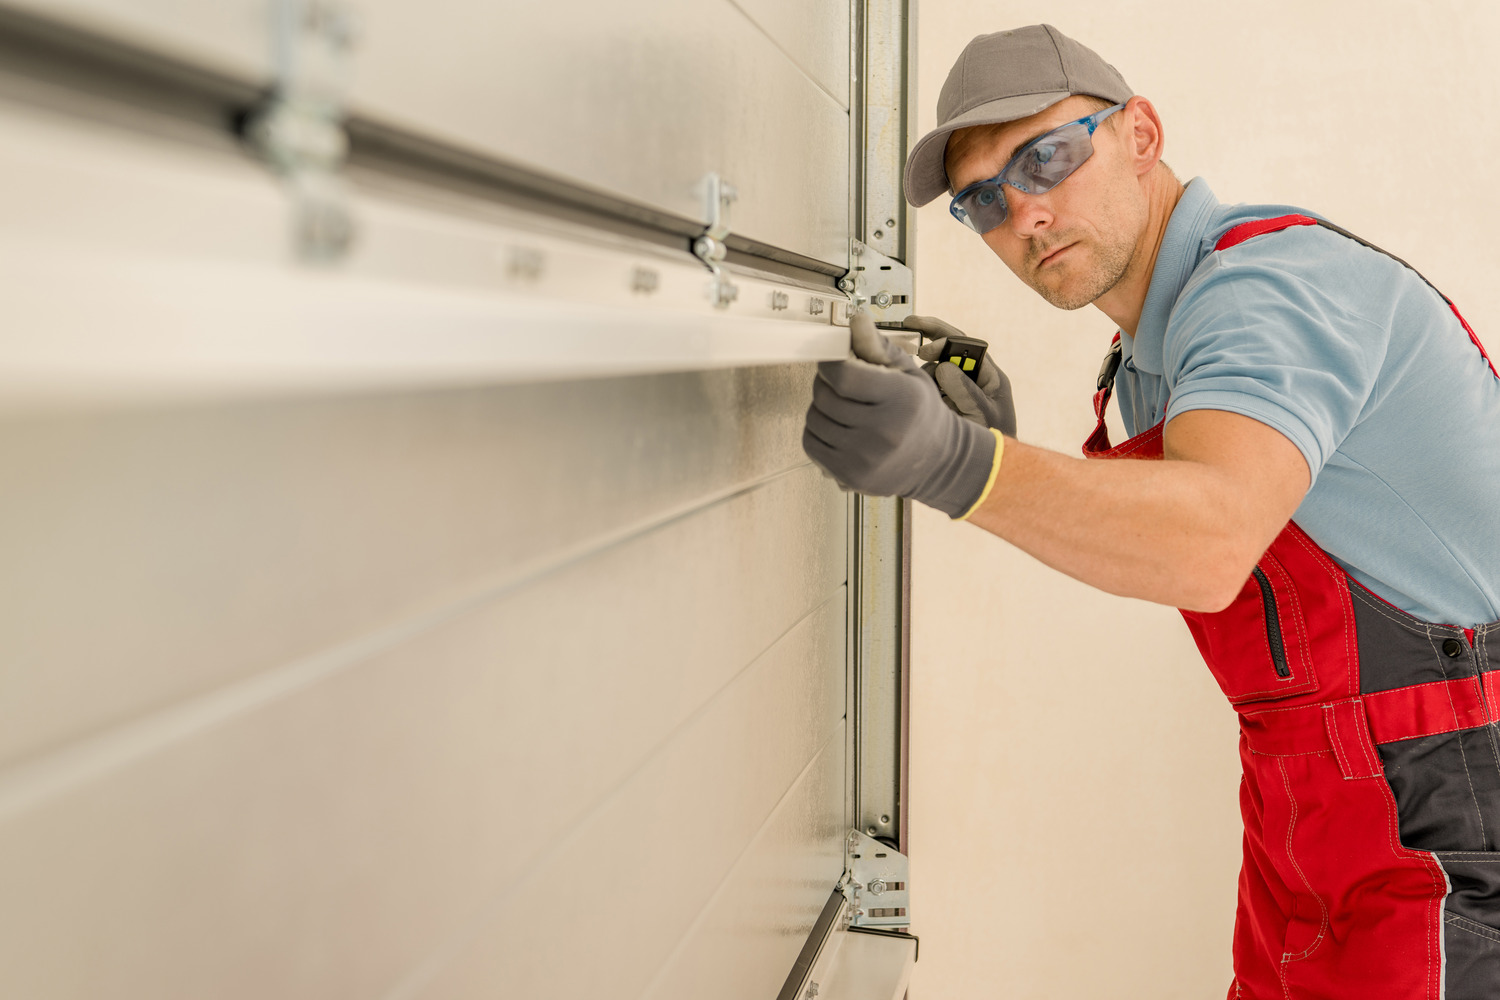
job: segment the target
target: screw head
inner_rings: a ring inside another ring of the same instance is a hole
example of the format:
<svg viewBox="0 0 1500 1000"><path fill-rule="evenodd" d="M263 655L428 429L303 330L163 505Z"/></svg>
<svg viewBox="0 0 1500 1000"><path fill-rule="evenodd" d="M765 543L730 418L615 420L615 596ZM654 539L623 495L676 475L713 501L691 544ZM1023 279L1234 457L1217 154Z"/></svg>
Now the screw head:
<svg viewBox="0 0 1500 1000"><path fill-rule="evenodd" d="M887 889L887 883L881 879L875 879L868 884L868 888L871 893L876 895L881 894Z"/></svg>
<svg viewBox="0 0 1500 1000"><path fill-rule="evenodd" d="M853 291L855 284L854 279L847 277L839 279L838 288L846 293Z"/></svg>
<svg viewBox="0 0 1500 1000"><path fill-rule="evenodd" d="M891 301L891 297L889 293L882 291L873 296L872 303L877 307L883 308L889 305ZM888 817L882 817L881 823L889 823Z"/></svg>

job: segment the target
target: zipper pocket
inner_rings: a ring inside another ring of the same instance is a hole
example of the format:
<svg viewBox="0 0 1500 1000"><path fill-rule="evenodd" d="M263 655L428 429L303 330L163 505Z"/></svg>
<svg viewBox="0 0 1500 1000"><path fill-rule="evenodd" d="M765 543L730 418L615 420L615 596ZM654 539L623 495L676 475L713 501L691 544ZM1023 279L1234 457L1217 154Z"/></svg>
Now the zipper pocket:
<svg viewBox="0 0 1500 1000"><path fill-rule="evenodd" d="M1258 564L1252 571L1260 589L1263 601L1267 635L1271 654L1275 670L1279 677L1288 678L1291 673L1287 660L1277 609L1271 583Z"/></svg>

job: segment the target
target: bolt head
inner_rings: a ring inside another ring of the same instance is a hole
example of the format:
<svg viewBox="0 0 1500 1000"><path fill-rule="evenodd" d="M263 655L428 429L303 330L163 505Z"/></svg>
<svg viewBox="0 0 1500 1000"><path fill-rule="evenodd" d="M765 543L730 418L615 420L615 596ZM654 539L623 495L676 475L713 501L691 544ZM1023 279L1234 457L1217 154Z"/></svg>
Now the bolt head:
<svg viewBox="0 0 1500 1000"><path fill-rule="evenodd" d="M839 280L838 285L839 289L844 292L852 292L855 286L855 281L851 278L846 277Z"/></svg>
<svg viewBox="0 0 1500 1000"><path fill-rule="evenodd" d="M883 308L889 305L891 301L891 297L889 293L883 291L878 293L873 297L872 301L875 306ZM889 823L888 817L881 817L881 823Z"/></svg>
<svg viewBox="0 0 1500 1000"><path fill-rule="evenodd" d="M871 893L876 895L881 894L887 889L887 883L881 879L875 879L868 884L868 888Z"/></svg>

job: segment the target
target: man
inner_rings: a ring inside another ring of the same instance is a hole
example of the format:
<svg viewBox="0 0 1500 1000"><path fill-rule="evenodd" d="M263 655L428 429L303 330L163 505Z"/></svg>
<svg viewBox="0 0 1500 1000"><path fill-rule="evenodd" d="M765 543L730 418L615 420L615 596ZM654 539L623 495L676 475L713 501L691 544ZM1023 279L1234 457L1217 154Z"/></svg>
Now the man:
<svg viewBox="0 0 1500 1000"><path fill-rule="evenodd" d="M1200 179L1183 186L1161 161L1164 127L1156 110L1093 52L1043 24L974 38L951 71L938 102L939 127L914 146L904 175L908 200L920 205L947 191L953 212L1030 287L1061 309L1094 304L1120 329L1094 401L1101 421L1084 448L1088 462L1017 442L1007 383L996 369L974 382L952 365L928 365L929 375L860 317L850 326L856 359L821 365L803 439L806 452L849 489L915 498L994 533L1069 575L1107 591L1181 607L1210 668L1241 716L1245 838L1230 998L1500 998L1500 694L1500 566L1500 379L1457 311L1410 267L1307 212L1283 206L1221 206ZM1131 440L1111 448L1101 416L1115 388ZM909 325L944 333L935 320ZM941 339L920 353L936 360Z"/></svg>

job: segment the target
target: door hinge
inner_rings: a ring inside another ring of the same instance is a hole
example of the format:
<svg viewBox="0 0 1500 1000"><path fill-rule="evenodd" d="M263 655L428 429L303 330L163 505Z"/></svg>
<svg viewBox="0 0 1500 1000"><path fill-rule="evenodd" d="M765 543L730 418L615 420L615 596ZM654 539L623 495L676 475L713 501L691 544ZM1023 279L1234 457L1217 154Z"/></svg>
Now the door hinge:
<svg viewBox="0 0 1500 1000"><path fill-rule="evenodd" d="M718 173L709 173L701 184L708 224L704 232L694 241L693 252L714 275L709 288L709 296L715 308L727 308L738 296L738 289L723 271L721 266L727 254L727 247L724 241L729 234L728 207L738 197L735 188L722 180Z"/></svg>
<svg viewBox="0 0 1500 1000"><path fill-rule="evenodd" d="M276 76L273 89L264 102L247 116L245 138L287 183L292 202L294 247L301 258L313 261L334 261L346 255L354 238L354 220L341 170L348 154L349 138L344 126L351 59L359 25L349 9L329 0L273 0L273 54Z"/></svg>
<svg viewBox="0 0 1500 1000"><path fill-rule="evenodd" d="M869 311L877 322L897 322L913 314L912 300L914 284L911 270L902 263L877 251L858 240L850 240L850 270L839 283L840 289L850 294L853 308Z"/></svg>
<svg viewBox="0 0 1500 1000"><path fill-rule="evenodd" d="M839 886L849 903L850 926L893 929L909 927L908 859L898 851L856 829L850 829L846 838L846 873Z"/></svg>

